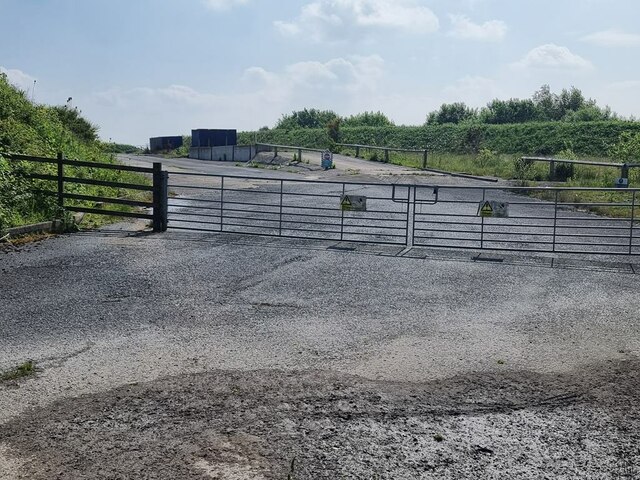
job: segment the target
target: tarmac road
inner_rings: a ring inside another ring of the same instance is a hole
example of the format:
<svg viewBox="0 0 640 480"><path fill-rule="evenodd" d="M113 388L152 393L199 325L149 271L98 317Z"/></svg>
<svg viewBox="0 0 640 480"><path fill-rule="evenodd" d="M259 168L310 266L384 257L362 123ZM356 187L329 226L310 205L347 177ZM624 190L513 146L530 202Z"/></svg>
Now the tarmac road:
<svg viewBox="0 0 640 480"><path fill-rule="evenodd" d="M5 246L0 255L0 371L32 358L40 369L34 378L0 383L0 479L182 478L363 478L451 479L470 478L634 478L638 473L640 428L640 341L638 264L623 257L600 262L584 259L505 255L502 263L484 262L467 252L361 244L337 251L337 242L174 232L159 234L138 233L142 225L124 224L100 231L63 236L15 251Z"/></svg>

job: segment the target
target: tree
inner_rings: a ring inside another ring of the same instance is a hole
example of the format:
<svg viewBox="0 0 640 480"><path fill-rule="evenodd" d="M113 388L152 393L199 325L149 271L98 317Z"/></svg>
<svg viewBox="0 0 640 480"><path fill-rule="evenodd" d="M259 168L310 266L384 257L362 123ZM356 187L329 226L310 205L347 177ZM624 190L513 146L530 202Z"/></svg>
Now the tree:
<svg viewBox="0 0 640 480"><path fill-rule="evenodd" d="M327 134L332 143L338 143L340 139L340 131L341 119L338 117L331 119L327 124Z"/></svg>
<svg viewBox="0 0 640 480"><path fill-rule="evenodd" d="M489 103L486 108L482 109L480 114L480 118L483 123L496 124L504 124L523 123L537 120L537 110L533 100L526 99L524 100L513 98L507 101L496 99Z"/></svg>
<svg viewBox="0 0 640 480"><path fill-rule="evenodd" d="M549 85L545 84L537 91L533 94L533 99L538 115L538 119L542 121L556 121L562 119L563 113L560 108L560 104L558 96L556 94L552 93Z"/></svg>
<svg viewBox="0 0 640 480"><path fill-rule="evenodd" d="M458 103L446 104L441 105L439 110L431 112L428 114L426 123L430 125L451 124L458 124L467 121L473 120L478 118L478 113L476 109L472 109L462 102L456 102Z"/></svg>
<svg viewBox="0 0 640 480"><path fill-rule="evenodd" d="M594 105L582 106L578 111L571 111L566 114L563 120L567 122L577 122L600 121L604 121L614 119L615 115L611 111L610 107L601 108Z"/></svg>
<svg viewBox="0 0 640 480"><path fill-rule="evenodd" d="M342 120L342 125L346 127L360 127L362 126L377 127L394 126L394 123L385 115L381 112L365 112L354 115L351 116Z"/></svg>
<svg viewBox="0 0 640 480"><path fill-rule="evenodd" d="M275 129L282 129L293 130L303 128L325 128L330 121L338 117L336 113L330 110L306 109L292 112L290 115L283 115L276 125Z"/></svg>

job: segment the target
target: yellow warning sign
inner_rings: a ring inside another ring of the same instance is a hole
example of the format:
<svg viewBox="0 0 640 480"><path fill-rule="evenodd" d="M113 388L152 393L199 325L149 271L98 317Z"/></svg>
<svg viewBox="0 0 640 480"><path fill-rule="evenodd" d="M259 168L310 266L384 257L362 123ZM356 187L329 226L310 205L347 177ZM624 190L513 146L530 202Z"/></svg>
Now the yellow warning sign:
<svg viewBox="0 0 640 480"><path fill-rule="evenodd" d="M483 201L479 203L478 211L477 215L484 218L492 217L495 218L509 218L509 203L505 202L493 201Z"/></svg>
<svg viewBox="0 0 640 480"><path fill-rule="evenodd" d="M345 195L341 197L340 206L343 211L347 211L362 212L367 211L367 198L364 196L349 195Z"/></svg>
<svg viewBox="0 0 640 480"><path fill-rule="evenodd" d="M480 209L479 207L478 215L481 217L492 217L494 213L493 207L489 201L485 201L485 202L480 204Z"/></svg>

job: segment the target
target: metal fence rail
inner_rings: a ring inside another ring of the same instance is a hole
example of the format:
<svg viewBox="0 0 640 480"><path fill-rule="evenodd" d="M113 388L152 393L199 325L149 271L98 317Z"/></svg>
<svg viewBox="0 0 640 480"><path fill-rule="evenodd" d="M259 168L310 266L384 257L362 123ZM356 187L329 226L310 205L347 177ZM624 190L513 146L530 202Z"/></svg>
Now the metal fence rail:
<svg viewBox="0 0 640 480"><path fill-rule="evenodd" d="M354 183L176 173L171 173L170 187L181 192L180 196L169 200L169 229L206 231L403 245L484 250L627 255L640 254L640 234L636 220L638 189L554 188L403 185L392 185L380 183ZM505 218L480 216L480 207L487 201L507 205L508 213ZM366 211L344 211L341 204L345 196L366 196Z"/></svg>

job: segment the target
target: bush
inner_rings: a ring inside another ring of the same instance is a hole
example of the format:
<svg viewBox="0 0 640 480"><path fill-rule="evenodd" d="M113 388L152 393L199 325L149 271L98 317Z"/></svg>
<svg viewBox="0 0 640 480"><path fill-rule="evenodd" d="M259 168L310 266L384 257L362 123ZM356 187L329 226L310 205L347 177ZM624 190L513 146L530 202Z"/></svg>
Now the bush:
<svg viewBox="0 0 640 480"><path fill-rule="evenodd" d="M566 149L569 145L578 155L607 157L624 133L628 139L640 133L640 122L611 120L594 122L535 122L505 125L491 125L476 123L430 125L417 127L399 126L373 127L340 127L340 140L344 143L417 149L428 148L430 152L462 154L479 151L484 148L504 154L528 154L551 155ZM238 141L248 144L254 142L254 135L260 143L269 143L293 145L314 148L328 148L331 143L325 128L319 129L306 128L293 130L275 129L259 132L240 132ZM635 154L625 153L626 157ZM634 148L626 148L635 152Z"/></svg>

